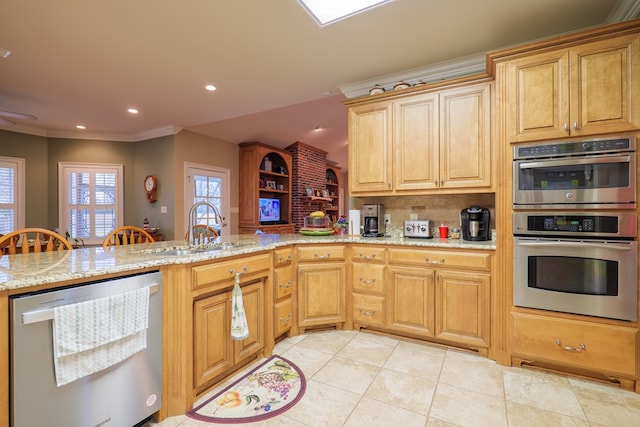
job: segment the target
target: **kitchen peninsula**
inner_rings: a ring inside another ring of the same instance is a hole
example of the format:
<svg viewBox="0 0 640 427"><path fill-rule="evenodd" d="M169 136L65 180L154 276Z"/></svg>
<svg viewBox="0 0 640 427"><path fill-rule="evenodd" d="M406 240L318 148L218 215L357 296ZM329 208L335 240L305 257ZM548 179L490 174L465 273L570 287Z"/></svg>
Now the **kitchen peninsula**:
<svg viewBox="0 0 640 427"><path fill-rule="evenodd" d="M230 373L257 357L270 354L276 339L285 334L294 335L304 330L334 325L338 328L367 327L389 333L448 344L474 350L491 357L490 336L491 272L495 267L495 242L471 242L447 239L364 238L357 236L339 236L315 237L295 235L275 235L253 236L244 235L222 238L213 244L190 248L182 241L169 241L115 248L82 248L71 251L0 257L0 366L0 385L5 391L0 399L0 426L8 425L9 404L10 352L9 298L13 295L82 284L98 280L151 271L162 271L163 327L163 404L158 419L187 412L197 397ZM251 335L246 341L234 342L222 333L228 326L224 317L222 327L216 320L224 311L236 271L241 274L241 284ZM423 292L429 314L423 328L411 321L407 305ZM292 294L291 322L278 322L277 302L286 300L276 290L290 287ZM328 306L337 316L306 317L306 313L315 313L324 309L325 296L329 296L341 306ZM377 281L375 288L368 288L368 271L384 275L385 267L394 273ZM323 294L325 286L335 277L343 277L344 283L327 286L341 294ZM413 288L412 294L399 292L397 284ZM379 304L389 310L375 309L373 317L371 304ZM343 276L333 274L337 267ZM204 354L220 350L223 354Z"/></svg>

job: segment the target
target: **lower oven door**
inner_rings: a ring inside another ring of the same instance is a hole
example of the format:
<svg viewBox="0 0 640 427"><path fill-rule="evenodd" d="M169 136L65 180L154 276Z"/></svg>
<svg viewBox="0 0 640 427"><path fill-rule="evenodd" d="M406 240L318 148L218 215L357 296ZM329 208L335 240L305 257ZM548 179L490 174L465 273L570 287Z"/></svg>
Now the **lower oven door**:
<svg viewBox="0 0 640 427"><path fill-rule="evenodd" d="M514 237L514 305L524 307L601 317L633 321L637 320L637 241L600 241L523 237Z"/></svg>

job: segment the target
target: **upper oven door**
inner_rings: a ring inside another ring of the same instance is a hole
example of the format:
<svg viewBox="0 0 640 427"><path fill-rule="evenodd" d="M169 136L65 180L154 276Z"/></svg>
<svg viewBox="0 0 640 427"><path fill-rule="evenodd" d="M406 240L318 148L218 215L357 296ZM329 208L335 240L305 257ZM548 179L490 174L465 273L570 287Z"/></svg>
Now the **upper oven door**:
<svg viewBox="0 0 640 427"><path fill-rule="evenodd" d="M636 208L636 161L634 152L618 154L593 155L574 157L532 160L514 160L513 171L514 184L513 193L513 209L531 208Z"/></svg>

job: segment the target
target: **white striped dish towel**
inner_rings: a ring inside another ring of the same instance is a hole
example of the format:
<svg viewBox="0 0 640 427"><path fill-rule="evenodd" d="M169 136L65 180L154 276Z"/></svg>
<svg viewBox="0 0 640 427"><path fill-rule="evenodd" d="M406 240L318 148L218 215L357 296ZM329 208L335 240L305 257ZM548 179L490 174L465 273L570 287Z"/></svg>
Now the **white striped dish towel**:
<svg viewBox="0 0 640 427"><path fill-rule="evenodd" d="M231 338L234 340L243 340L249 337L249 330L248 328L241 289L239 285L240 279L240 273L236 273L235 278L234 287L232 293L232 308L231 331Z"/></svg>
<svg viewBox="0 0 640 427"><path fill-rule="evenodd" d="M149 287L139 289L93 300L61 306L54 309L53 332L53 343L56 383L58 387L107 368L146 348L147 344L146 332L148 327Z"/></svg>

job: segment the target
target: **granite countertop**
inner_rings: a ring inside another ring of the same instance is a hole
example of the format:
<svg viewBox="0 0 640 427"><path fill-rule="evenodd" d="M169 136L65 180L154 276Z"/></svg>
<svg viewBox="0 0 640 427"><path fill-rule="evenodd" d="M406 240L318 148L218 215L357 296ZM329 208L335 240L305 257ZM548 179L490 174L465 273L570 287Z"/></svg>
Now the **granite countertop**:
<svg viewBox="0 0 640 427"><path fill-rule="evenodd" d="M184 264L258 252L292 244L361 243L377 245L391 245L464 249L495 250L496 246L494 241L472 242L456 239L415 239L390 237L368 238L357 236L303 236L298 234L276 235L265 234L260 236L250 235L238 235L220 238L215 243L199 246L196 250L190 249L184 240L169 241L108 248L96 247L80 248L70 251L37 253L0 257L0 291L13 291L34 286L81 279L90 280L99 276L175 264Z"/></svg>

